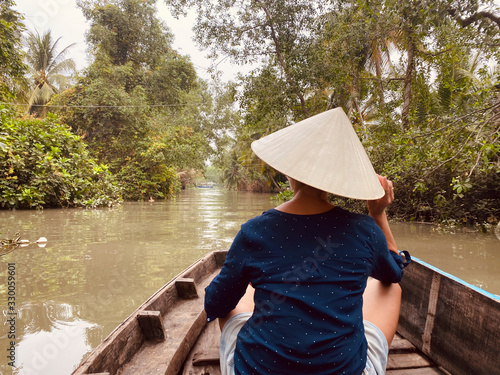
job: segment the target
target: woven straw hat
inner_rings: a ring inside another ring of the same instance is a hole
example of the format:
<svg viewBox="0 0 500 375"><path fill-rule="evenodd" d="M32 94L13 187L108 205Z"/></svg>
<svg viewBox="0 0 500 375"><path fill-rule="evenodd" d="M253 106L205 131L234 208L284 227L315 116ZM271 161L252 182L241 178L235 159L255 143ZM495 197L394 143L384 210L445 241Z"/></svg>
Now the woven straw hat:
<svg viewBox="0 0 500 375"><path fill-rule="evenodd" d="M252 143L252 149L259 158L278 171L296 180L329 193L355 199L373 200L384 196L384 192L372 165L354 129L347 116L341 108L336 108L311 117L264 137Z"/></svg>

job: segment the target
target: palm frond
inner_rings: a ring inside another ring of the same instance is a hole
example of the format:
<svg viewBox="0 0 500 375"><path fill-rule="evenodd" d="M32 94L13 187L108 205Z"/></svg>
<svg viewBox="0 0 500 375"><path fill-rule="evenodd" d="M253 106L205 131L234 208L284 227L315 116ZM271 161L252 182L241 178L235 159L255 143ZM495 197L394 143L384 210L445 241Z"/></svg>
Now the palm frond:
<svg viewBox="0 0 500 375"><path fill-rule="evenodd" d="M56 74L67 72L72 72L76 70L76 65L74 60L72 59L66 59L56 64L51 64L51 68L47 71L47 75L51 75Z"/></svg>

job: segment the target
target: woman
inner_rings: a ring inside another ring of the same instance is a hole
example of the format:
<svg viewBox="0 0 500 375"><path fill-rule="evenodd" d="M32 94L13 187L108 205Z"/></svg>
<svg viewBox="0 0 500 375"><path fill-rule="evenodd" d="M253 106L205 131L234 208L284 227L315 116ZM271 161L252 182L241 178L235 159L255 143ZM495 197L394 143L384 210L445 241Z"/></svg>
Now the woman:
<svg viewBox="0 0 500 375"><path fill-rule="evenodd" d="M288 176L294 192L293 199L245 223L233 242L220 273L206 289L205 308L209 321L218 318L221 326L221 369L223 374L384 374L389 345L396 331L401 295L400 282L405 264L399 254L388 224L385 209L394 199L392 183L384 177L377 176L345 113L339 107L307 119L254 142L251 147L262 160ZM350 213L329 203L327 193L368 200L369 216Z"/></svg>

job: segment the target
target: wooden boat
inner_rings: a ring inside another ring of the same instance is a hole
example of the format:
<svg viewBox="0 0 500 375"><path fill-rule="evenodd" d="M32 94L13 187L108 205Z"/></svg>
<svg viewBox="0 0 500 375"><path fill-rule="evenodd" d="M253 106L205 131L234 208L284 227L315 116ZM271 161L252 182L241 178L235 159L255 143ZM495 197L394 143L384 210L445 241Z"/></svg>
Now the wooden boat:
<svg viewBox="0 0 500 375"><path fill-rule="evenodd" d="M195 185L199 188L213 188L214 186L214 184L210 182L206 183L202 183Z"/></svg>
<svg viewBox="0 0 500 375"><path fill-rule="evenodd" d="M399 375L403 374L412 375L448 374L459 375L500 374L500 297L485 292L416 259L406 269L402 284L403 290L403 300L398 332L391 346L386 374ZM206 255L160 289L112 332L79 366L72 374L76 375L91 374L125 375L129 374L206 375L220 375L218 346L221 332L216 321L207 324L203 304L204 289L218 272L225 259L226 251L216 251Z"/></svg>

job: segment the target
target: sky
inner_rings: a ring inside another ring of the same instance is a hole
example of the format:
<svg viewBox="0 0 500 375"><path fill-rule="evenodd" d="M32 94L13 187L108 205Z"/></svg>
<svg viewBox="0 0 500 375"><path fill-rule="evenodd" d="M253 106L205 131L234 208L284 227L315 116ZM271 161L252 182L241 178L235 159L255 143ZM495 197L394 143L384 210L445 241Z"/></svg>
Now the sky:
<svg viewBox="0 0 500 375"><path fill-rule="evenodd" d="M59 44L61 49L75 42L76 44L70 51L71 57L75 60L78 71L89 64L86 54L85 32L89 29L89 25L80 9L76 7L76 0L14 0L17 4L16 9L25 16L24 22L30 32L36 30L41 34L50 29L54 39L61 37ZM183 55L189 55L200 77L204 79L210 79L210 75L207 70L211 64L210 60L206 59L207 51L201 51L192 39L193 35L191 28L195 18L194 13L185 18L176 19L171 16L163 0L157 0L158 17L163 20L173 33L175 38L173 44L173 48ZM251 70L251 66L242 67L230 64L227 59L216 65L222 73L222 79L226 81L235 79L237 72L247 72ZM495 0L496 5L500 5L500 0Z"/></svg>
<svg viewBox="0 0 500 375"><path fill-rule="evenodd" d="M59 45L61 49L75 42L76 44L67 55L75 59L78 71L89 64L86 54L85 32L89 29L89 25L80 9L76 5L76 0L14 0L18 5L14 8L25 16L24 22L29 31L37 31L41 34L50 29L54 40L60 37ZM194 23L194 14L177 20L171 16L163 0L158 0L158 17L166 23L174 35L173 48L183 55L189 55L200 77L204 79L209 79L210 75L207 70L212 62L205 58L208 52L199 50L192 39L193 35L191 28ZM234 80L238 71L247 71L251 69L232 65L227 60L217 65L222 74L223 80Z"/></svg>

